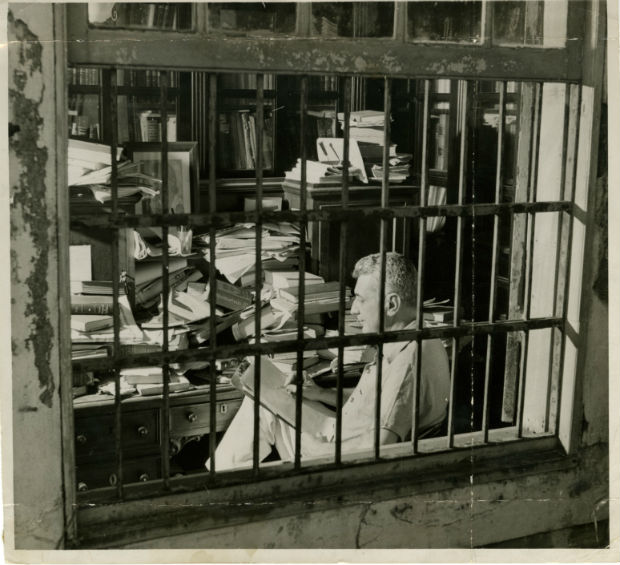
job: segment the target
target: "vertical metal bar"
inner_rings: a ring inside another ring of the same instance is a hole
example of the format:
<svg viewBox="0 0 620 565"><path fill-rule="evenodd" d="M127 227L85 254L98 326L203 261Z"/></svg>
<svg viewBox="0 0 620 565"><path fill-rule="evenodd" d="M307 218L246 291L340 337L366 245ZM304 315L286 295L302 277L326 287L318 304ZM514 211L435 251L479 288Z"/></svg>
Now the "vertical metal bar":
<svg viewBox="0 0 620 565"><path fill-rule="evenodd" d="M501 200L503 177L502 162L505 128L505 105L506 83L501 81L499 92L498 140L496 158L495 196L494 200L495 204L499 204ZM489 305L488 310L488 323L493 323L495 316L497 282L496 277L498 254L499 222L499 214L494 214L493 219L494 223L493 229ZM489 418L489 392L491 371L493 338L492 334L488 334L486 352L482 424L483 440L486 444L488 440Z"/></svg>
<svg viewBox="0 0 620 565"><path fill-rule="evenodd" d="M419 203L422 208L426 206L428 189L428 144L430 109L430 93L431 81L427 79L424 82L424 91L422 137L421 174ZM416 303L416 329L420 330L423 326L423 297L424 291L423 286L426 243L426 233L427 219L425 215L419 218L418 245L418 262ZM412 431L411 436L412 450L415 455L418 451L419 403L419 396L422 361L422 338L416 338L417 348L414 376L412 400Z"/></svg>
<svg viewBox="0 0 620 565"><path fill-rule="evenodd" d="M342 208L346 210L349 205L349 155L351 96L352 81L349 75L344 80L344 105L343 109L344 119L343 164L342 198L341 202ZM348 223L346 219L341 222L340 228L339 273L340 287L338 329L338 334L341 338L345 332L345 299L347 274L346 269L348 237ZM344 356L344 346L338 345L338 352L336 420L335 431L336 448L335 455L335 464L341 463L342 420L343 388Z"/></svg>
<svg viewBox="0 0 620 565"><path fill-rule="evenodd" d="M262 168L257 165L256 172L256 202L255 206L256 212L256 219L255 228L256 232L255 265L255 343L261 343L261 321L262 303L261 299L262 289L262 230L263 174ZM253 470L256 475L259 469L259 422L261 383L261 355L256 353L255 357L254 414L253 427L254 431L253 452ZM260 130L260 141L262 146L264 91L264 75L260 72L256 77L257 90L256 94L257 100L257 110L256 121L259 122L257 126L257 137ZM255 146L258 146L258 138Z"/></svg>
<svg viewBox="0 0 620 565"><path fill-rule="evenodd" d="M118 176L116 155L118 145L117 72L115 68L103 73L105 81L109 81L109 90L110 96L109 100L111 127L111 172L112 218L116 219L118 215ZM120 354L120 316L119 295L120 289L119 240L119 228L115 228L113 232L112 251L112 281L113 303L113 352L115 361L118 362ZM122 500L124 496L123 487L123 460L122 437L122 416L119 363L115 363L114 374L115 389L114 402L115 424L114 428L116 461L116 482L117 496Z"/></svg>
<svg viewBox="0 0 620 565"><path fill-rule="evenodd" d="M169 212L168 156L167 122L168 110L167 104L168 100L168 71L160 71L160 104L161 126L161 155L162 189L161 199L162 205L162 212L165 217ZM167 361L163 363L163 398L162 417L163 421L162 432L162 475L165 488L169 488L170 463L169 458L169 417L170 413L169 392L170 367ZM169 348L169 316L168 305L170 290L169 285L168 228L165 224L162 228L162 303L163 341L162 348L165 353Z"/></svg>
<svg viewBox="0 0 620 565"><path fill-rule="evenodd" d="M216 144L217 110L217 84L218 76L211 73L208 77L208 140L208 160L209 180L208 211L213 215L216 211ZM209 228L209 304L210 308L209 329L209 345L213 355L216 349L216 320L215 316L216 308L217 284L215 263L216 259L216 232L214 224L210 221ZM210 464L209 469L210 478L214 480L217 463L215 455L216 445L216 430L217 386L215 361L213 357L209 365L209 460Z"/></svg>
<svg viewBox="0 0 620 565"><path fill-rule="evenodd" d="M493 39L492 35L493 27L493 14L494 2L487 0L483 0L481 8L481 44L485 46L491 46ZM473 10L475 9L476 3L472 3Z"/></svg>
<svg viewBox="0 0 620 565"><path fill-rule="evenodd" d="M381 207L386 209L389 205L389 153L391 124L390 120L391 110L391 91L392 81L387 76L384 80L384 140L382 161L383 171L381 191ZM388 220L381 217L380 232L380 274L379 297L379 333L383 334L385 330L385 301L386 279L386 249L388 233ZM383 343L379 343L377 347L377 373L375 407L375 435L374 439L375 459L380 459L380 436L381 404L383 368Z"/></svg>
<svg viewBox="0 0 620 565"><path fill-rule="evenodd" d="M470 83L465 81L460 81L463 87L462 103L463 107L460 114L460 144L459 159L458 204L463 205L466 180L468 139L467 123ZM454 311L453 326L457 328L460 322L459 317L461 298L461 284L463 249L463 216L457 216L457 223L454 289ZM457 375L457 363L460 344L459 338L455 336L452 340L452 352L451 375L448 411L448 448L452 448L454 444L454 412L455 390ZM451 108L451 111L456 111L456 108Z"/></svg>
<svg viewBox="0 0 620 565"><path fill-rule="evenodd" d="M304 218L301 223L300 230L299 269L297 323L297 338L298 342L296 376L295 450L294 465L295 469L299 469L301 465L301 434L302 420L303 378L302 372L303 366L303 352L301 348L304 336L303 329L305 314L305 303L306 241L307 220ZM307 205L306 160L307 160L305 138L306 119L308 100L308 76L302 76L300 83L300 147L301 169L300 211L305 214Z"/></svg>
<svg viewBox="0 0 620 565"><path fill-rule="evenodd" d="M533 125L532 156L528 197L529 202L536 202L538 172L542 97L542 83L537 83L535 93L535 110L533 118ZM526 320L530 320L532 271L535 228L535 213L527 213L526 258L524 300L523 312ZM523 338L522 357L519 375L517 409L517 437L522 437L523 431L524 399L524 392L527 374L527 363L529 343L529 330L525 330Z"/></svg>

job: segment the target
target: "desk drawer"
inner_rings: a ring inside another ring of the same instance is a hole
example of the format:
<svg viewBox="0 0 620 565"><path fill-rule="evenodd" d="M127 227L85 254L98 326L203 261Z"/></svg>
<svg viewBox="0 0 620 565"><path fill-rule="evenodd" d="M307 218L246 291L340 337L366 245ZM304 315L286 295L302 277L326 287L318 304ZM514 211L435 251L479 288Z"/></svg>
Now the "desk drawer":
<svg viewBox="0 0 620 565"><path fill-rule="evenodd" d="M172 407L170 411L170 436L179 436L198 435L210 433L210 403L203 403L184 406ZM224 400L216 402L216 431L224 431L228 426L239 408L241 404L241 399L234 399L232 400Z"/></svg>
<svg viewBox="0 0 620 565"><path fill-rule="evenodd" d="M76 454L78 458L95 456L105 453L115 452L115 437L114 414L106 413L94 416L84 417L75 417L75 436ZM122 440L123 450L126 454L133 450L157 446L159 445L158 411L154 409L128 412L122 413Z"/></svg>
<svg viewBox="0 0 620 565"><path fill-rule="evenodd" d="M112 487L116 486L118 482L117 471L115 462L106 460L96 464L78 465L76 468L76 482L78 491L82 492L97 488L106 487ZM142 482L157 479L161 477L161 458L155 456L123 461L123 484Z"/></svg>

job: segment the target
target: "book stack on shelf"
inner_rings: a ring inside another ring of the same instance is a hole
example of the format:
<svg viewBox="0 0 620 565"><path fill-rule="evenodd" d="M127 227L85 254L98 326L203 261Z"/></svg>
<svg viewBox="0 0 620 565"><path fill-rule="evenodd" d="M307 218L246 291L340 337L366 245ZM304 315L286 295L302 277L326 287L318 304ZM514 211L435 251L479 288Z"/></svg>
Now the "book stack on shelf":
<svg viewBox="0 0 620 565"><path fill-rule="evenodd" d="M69 139L68 154L68 182L70 193L70 205L75 208L81 206L91 206L109 202L112 197L111 177L112 173L112 164L111 149L108 145ZM161 186L161 180L145 174L141 173L139 165L127 160L121 160L122 147L117 149L117 180L119 204L133 207L142 197L151 198L159 193Z"/></svg>

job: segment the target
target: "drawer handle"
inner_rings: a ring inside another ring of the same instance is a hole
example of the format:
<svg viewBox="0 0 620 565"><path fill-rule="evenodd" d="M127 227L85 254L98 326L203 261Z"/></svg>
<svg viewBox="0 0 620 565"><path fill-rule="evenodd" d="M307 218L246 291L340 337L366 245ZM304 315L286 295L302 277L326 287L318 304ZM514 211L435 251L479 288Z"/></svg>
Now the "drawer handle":
<svg viewBox="0 0 620 565"><path fill-rule="evenodd" d="M198 416L193 412L191 412L187 414L187 419L190 423L194 423L198 420Z"/></svg>
<svg viewBox="0 0 620 565"><path fill-rule="evenodd" d="M146 482L150 480L150 477L148 473L142 473L139 477L139 481L144 482Z"/></svg>
<svg viewBox="0 0 620 565"><path fill-rule="evenodd" d="M84 492L88 490L88 486L87 483L83 482L79 482L77 488L78 491L80 492Z"/></svg>
<svg viewBox="0 0 620 565"><path fill-rule="evenodd" d="M87 439L86 435L82 434L78 434L76 438L77 443L82 444L82 445L87 443Z"/></svg>
<svg viewBox="0 0 620 565"><path fill-rule="evenodd" d="M138 434L143 437L147 436L149 433L149 431L147 427L145 426L141 426L139 427L138 428Z"/></svg>
<svg viewBox="0 0 620 565"><path fill-rule="evenodd" d="M110 474L108 481L111 486L115 486L117 484L118 480L117 476L115 473L111 473L113 474Z"/></svg>

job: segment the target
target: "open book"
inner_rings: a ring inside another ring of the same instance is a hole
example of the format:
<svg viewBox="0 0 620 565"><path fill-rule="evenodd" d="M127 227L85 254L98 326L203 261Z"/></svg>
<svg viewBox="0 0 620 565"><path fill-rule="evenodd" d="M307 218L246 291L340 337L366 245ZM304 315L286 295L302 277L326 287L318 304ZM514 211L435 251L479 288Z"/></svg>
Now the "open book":
<svg viewBox="0 0 620 565"><path fill-rule="evenodd" d="M279 370L267 356L261 356L261 373L260 404L268 410L291 426L295 428L295 418L296 398L285 389L290 382L289 377ZM335 418L335 412L320 402L304 399L302 409L302 431L311 433L322 432L328 420ZM249 397L254 398L254 358L248 358L249 364L247 368L237 379L232 379L236 386Z"/></svg>

